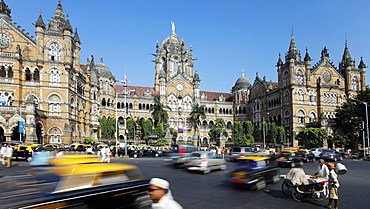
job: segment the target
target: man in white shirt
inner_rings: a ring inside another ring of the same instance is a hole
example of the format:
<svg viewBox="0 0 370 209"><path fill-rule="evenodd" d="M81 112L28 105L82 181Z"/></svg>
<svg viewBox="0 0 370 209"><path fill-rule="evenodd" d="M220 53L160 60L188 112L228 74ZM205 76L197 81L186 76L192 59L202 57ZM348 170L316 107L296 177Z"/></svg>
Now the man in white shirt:
<svg viewBox="0 0 370 209"><path fill-rule="evenodd" d="M182 206L173 199L173 197L170 192L169 187L169 182L163 179L157 178L152 178L150 182L149 181L148 193L153 202L151 206L152 206L152 209L182 209Z"/></svg>
<svg viewBox="0 0 370 209"><path fill-rule="evenodd" d="M322 159L319 160L319 165L315 174L315 176L320 177L327 179L329 178L329 170L327 166L325 165L325 161Z"/></svg>

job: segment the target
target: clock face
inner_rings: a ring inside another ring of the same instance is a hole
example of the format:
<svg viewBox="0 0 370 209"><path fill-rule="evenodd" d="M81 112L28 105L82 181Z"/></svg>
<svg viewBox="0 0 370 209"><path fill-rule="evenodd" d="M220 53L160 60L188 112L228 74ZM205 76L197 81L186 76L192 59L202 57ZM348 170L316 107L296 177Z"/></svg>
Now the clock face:
<svg viewBox="0 0 370 209"><path fill-rule="evenodd" d="M331 79L331 75L330 71L327 70L323 71L322 75L324 80L324 81L329 82Z"/></svg>
<svg viewBox="0 0 370 209"><path fill-rule="evenodd" d="M10 37L6 34L4 33L0 33L0 48L3 49L8 48L10 45L11 41Z"/></svg>
<svg viewBox="0 0 370 209"><path fill-rule="evenodd" d="M184 88L184 86L180 83L179 82L176 86L176 88L178 91L182 91Z"/></svg>

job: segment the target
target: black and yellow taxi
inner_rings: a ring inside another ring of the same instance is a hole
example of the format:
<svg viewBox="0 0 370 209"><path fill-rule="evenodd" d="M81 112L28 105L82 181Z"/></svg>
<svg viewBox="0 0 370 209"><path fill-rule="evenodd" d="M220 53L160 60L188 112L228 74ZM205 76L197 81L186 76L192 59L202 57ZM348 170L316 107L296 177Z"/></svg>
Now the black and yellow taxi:
<svg viewBox="0 0 370 209"><path fill-rule="evenodd" d="M88 164L73 164L44 168L24 175L24 179L16 175L17 183L10 177L3 183L7 186L7 190L2 192L2 197L0 201L1 208L31 208L35 209L48 208L94 208L98 209L113 208L149 208L151 201L146 193L147 187L149 183L149 179L144 178L137 166L126 164L108 163L92 163Z"/></svg>
<svg viewBox="0 0 370 209"><path fill-rule="evenodd" d="M293 168L294 167L298 166L302 166L304 162L303 163L304 158L296 155L296 150L283 150L277 157L276 162L277 162L279 166L288 166Z"/></svg>
<svg viewBox="0 0 370 209"><path fill-rule="evenodd" d="M267 183L275 183L280 180L279 175L279 169L273 160L272 162L270 157L262 156L248 156L246 157L242 157L237 159L238 167L231 172L230 177L226 180L229 182L240 187L246 188L250 188L255 190L259 190L265 188Z"/></svg>
<svg viewBox="0 0 370 209"><path fill-rule="evenodd" d="M28 145L19 145L13 146L13 159L22 159L24 160L31 161L34 154L34 153L38 151L38 149L42 147L42 145L40 144L32 144Z"/></svg>

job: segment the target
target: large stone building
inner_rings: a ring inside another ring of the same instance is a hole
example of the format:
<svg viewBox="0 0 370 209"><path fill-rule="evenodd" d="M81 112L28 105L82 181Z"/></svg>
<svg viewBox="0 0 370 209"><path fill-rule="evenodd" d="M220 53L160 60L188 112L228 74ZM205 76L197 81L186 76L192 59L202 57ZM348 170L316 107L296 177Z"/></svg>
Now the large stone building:
<svg viewBox="0 0 370 209"><path fill-rule="evenodd" d="M268 82L265 77L261 78L257 74L253 84L243 75L237 79L230 93L201 91L200 73L194 71L193 49L177 36L173 22L172 33L159 44L157 42L154 58L155 68L154 87L118 85L109 68L103 62L103 57L97 65L93 56L84 64L80 63L81 41L76 29L74 32L69 21L65 16L59 0L53 17L46 26L41 13L34 24L36 37L32 37L13 22L11 18L11 11L3 0L0 5L0 94L0 141L19 140L40 143L67 143L78 142L87 137L101 141L98 118L111 117L118 118L119 135L121 139L125 136L124 124L125 118L132 118L136 120L140 118L151 119L151 114L148 110L153 105L154 97L172 108L168 113L170 126L174 128L184 127L182 132L178 134L177 143L196 143L189 118L192 104L197 103L204 105L207 118L201 121L200 139L204 144L215 143L214 139L210 139L208 132L215 124L216 118L224 118L229 137L221 140L221 144L232 140L232 129L234 122L252 121L256 125L260 127L263 121L271 121L285 128L290 143L299 129L306 126L328 128L330 133L336 131L330 122L335 116L335 109L349 97L353 97L357 90L364 90L366 86L365 75L366 64L361 60L357 68L346 43L343 56L338 68L330 61L328 51L325 47L321 53L321 61L313 64L307 50L303 61L292 36L288 51L285 56L285 62L279 57L277 64L278 82ZM124 111L126 106L129 111Z"/></svg>

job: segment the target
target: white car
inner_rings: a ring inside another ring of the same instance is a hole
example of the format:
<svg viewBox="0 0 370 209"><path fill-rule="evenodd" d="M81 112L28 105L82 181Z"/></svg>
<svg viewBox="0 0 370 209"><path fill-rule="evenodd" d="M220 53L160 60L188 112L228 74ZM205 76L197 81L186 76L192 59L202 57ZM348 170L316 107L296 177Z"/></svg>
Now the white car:
<svg viewBox="0 0 370 209"><path fill-rule="evenodd" d="M315 157L319 157L319 155L324 151L322 149L318 148L312 148L310 149L311 151L315 156Z"/></svg>
<svg viewBox="0 0 370 209"><path fill-rule="evenodd" d="M190 158L185 164L188 170L193 171L199 171L204 173L205 175L213 170L224 170L227 168L225 159L224 159L222 155L218 155L213 152L201 151L197 152L192 152Z"/></svg>

